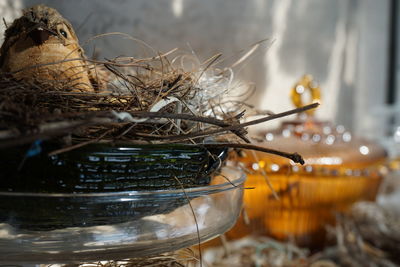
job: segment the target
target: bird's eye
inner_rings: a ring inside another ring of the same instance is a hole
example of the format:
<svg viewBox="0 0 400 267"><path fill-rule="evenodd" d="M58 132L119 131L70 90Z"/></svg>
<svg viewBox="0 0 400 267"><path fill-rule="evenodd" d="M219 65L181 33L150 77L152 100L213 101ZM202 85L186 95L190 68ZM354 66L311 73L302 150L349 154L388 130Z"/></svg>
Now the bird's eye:
<svg viewBox="0 0 400 267"><path fill-rule="evenodd" d="M63 37L68 38L68 35L66 31L62 29L60 29L59 32Z"/></svg>

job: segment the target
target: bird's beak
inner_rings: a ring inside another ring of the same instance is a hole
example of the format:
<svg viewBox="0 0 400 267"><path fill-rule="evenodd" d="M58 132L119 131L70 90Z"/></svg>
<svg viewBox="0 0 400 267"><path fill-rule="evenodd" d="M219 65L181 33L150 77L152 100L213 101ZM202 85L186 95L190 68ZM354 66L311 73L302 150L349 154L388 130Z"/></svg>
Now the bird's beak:
<svg viewBox="0 0 400 267"><path fill-rule="evenodd" d="M28 33L28 37L29 37L37 44L35 45L40 45L47 41L51 35L56 36L58 35L53 31L52 31L45 27L41 25L37 25L37 26L31 29Z"/></svg>

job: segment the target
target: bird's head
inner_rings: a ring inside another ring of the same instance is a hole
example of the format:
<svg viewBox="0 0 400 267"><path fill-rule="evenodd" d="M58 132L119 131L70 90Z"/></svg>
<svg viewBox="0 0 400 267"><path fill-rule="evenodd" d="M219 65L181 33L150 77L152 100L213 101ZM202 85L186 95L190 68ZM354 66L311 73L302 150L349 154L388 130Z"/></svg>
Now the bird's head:
<svg viewBox="0 0 400 267"><path fill-rule="evenodd" d="M13 39L14 42L15 40L21 38L31 39L35 45L40 45L49 40L49 39L55 42L59 42L64 45L78 44L78 40L71 24L55 9L42 5L37 5L23 10L23 14L20 18L16 19L10 27L8 27L5 33L5 41Z"/></svg>

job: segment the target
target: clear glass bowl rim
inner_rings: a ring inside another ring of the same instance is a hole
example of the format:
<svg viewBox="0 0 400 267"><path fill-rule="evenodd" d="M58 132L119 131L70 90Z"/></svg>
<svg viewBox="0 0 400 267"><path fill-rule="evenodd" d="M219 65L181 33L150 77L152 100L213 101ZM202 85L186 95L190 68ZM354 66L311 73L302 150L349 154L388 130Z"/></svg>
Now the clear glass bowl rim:
<svg viewBox="0 0 400 267"><path fill-rule="evenodd" d="M175 194L184 194L190 197L193 195L197 195L201 193L208 195L225 191L232 190L244 183L246 176L243 170L235 167L226 166L226 167L221 168L223 174L223 170L237 172L239 177L237 179L223 183L218 184L199 187L187 188L182 189L164 190L136 191L103 192L93 193L41 193L19 192L0 192L0 196L42 197L46 197L50 198L55 197L71 198L82 197L100 197L137 196L151 196ZM216 176L220 175L217 172Z"/></svg>

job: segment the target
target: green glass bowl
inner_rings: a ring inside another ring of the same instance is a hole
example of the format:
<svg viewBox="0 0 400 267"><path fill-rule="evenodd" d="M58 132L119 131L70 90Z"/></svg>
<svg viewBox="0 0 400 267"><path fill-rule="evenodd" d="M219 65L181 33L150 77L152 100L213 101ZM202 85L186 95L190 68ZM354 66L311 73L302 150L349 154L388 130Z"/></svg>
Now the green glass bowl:
<svg viewBox="0 0 400 267"><path fill-rule="evenodd" d="M210 181L210 176L221 164L226 157L227 153L226 149L220 149L210 150L200 145L178 144L161 144L157 145L145 144L138 145L128 144L98 144L92 144L67 152L52 156L47 156L48 152L52 151L57 147L48 144L43 146L40 153L34 156L26 157L28 148L22 147L7 150L0 153L0 191L15 192L62 193L73 193L116 192L134 190L178 189L184 187L206 186Z"/></svg>
<svg viewBox="0 0 400 267"><path fill-rule="evenodd" d="M119 201L112 199L113 195L107 196L107 201L94 203L88 203L84 201L84 194L90 193L137 192L151 191L180 190L184 188L194 188L209 185L212 176L219 168L227 153L226 149L210 150L200 145L175 144L161 145L128 145L93 144L54 156L46 156L54 147L44 145L40 154L26 158L26 148L21 148L4 151L0 158L0 192L17 193L24 197L10 199L9 195L5 194L0 196L0 221L5 221L18 228L33 230L50 230L68 227L77 227L120 223L129 219L169 212L186 203L187 199L181 197L171 198L169 202L165 202L163 198L151 202L141 201L133 209L130 202ZM50 202L43 198L37 198L33 199L27 196L38 193L43 194L61 194ZM64 193L75 194L75 198L63 198ZM86 211L90 205L91 213Z"/></svg>

